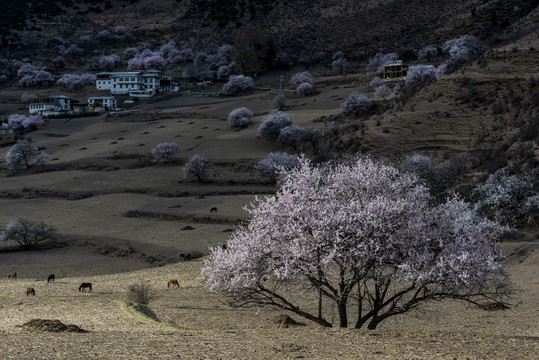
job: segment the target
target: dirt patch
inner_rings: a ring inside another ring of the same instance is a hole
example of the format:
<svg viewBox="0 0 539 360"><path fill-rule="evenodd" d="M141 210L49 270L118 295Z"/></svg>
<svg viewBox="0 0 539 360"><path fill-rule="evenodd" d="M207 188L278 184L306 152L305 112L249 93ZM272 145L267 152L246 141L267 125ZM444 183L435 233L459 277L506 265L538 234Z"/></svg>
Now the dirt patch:
<svg viewBox="0 0 539 360"><path fill-rule="evenodd" d="M156 212L141 211L137 210L133 210L131 211L127 211L123 216L130 218L144 218L157 219L169 221L184 221L197 223L210 224L238 224L242 223L243 219L233 219L222 217L197 216L191 215L179 215ZM187 230L192 230L190 229L184 229Z"/></svg>
<svg viewBox="0 0 539 360"><path fill-rule="evenodd" d="M84 333L88 333L89 331L81 328L77 325L69 324L68 325L64 324L58 320L34 319L32 319L21 326L26 329L43 332L67 332Z"/></svg>

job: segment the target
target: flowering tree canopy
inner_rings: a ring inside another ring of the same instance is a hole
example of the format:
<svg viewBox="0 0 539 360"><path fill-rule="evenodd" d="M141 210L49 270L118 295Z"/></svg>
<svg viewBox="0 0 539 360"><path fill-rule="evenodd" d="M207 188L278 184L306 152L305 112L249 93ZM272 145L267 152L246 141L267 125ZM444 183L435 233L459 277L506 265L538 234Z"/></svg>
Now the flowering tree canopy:
<svg viewBox="0 0 539 360"><path fill-rule="evenodd" d="M114 54L109 54L111 55L103 55L98 58L97 57L94 61L93 67L100 70L105 70L109 71L113 69L120 62L120 58L118 55Z"/></svg>
<svg viewBox="0 0 539 360"><path fill-rule="evenodd" d="M341 75L344 74L344 71L348 63L348 61L345 57L343 52L339 50L332 57L332 61L331 65L334 70L339 70Z"/></svg>
<svg viewBox="0 0 539 360"><path fill-rule="evenodd" d="M355 328L365 325L372 330L385 319L417 307L426 301L450 298L474 302L486 298L500 300L510 292L501 260L502 256L497 243L489 243L487 236L494 237L504 228L480 217L462 200L453 197L440 206L433 206L427 188L417 182L415 176L399 172L395 167L381 164L369 158L360 158L347 164L313 166L309 160L302 158L298 168L289 171L276 195L257 199L248 210L251 216L250 222L235 232L225 247L212 248L210 258L205 262L202 272L211 291L225 295L231 307L268 306L286 309L324 326L334 326L330 320L333 307L338 311L339 327L348 327L350 314L356 317Z"/></svg>
<svg viewBox="0 0 539 360"><path fill-rule="evenodd" d="M236 127L246 127L252 117L254 115L252 111L245 107L241 107L231 111L227 117L227 121L231 126Z"/></svg>
<svg viewBox="0 0 539 360"><path fill-rule="evenodd" d="M25 139L19 140L10 148L6 155L6 161L8 165L12 168L18 168L24 164L28 168L35 164L30 164L30 160L37 155L39 152L38 148L33 146L30 140Z"/></svg>
<svg viewBox="0 0 539 360"><path fill-rule="evenodd" d="M312 75L307 71L303 71L305 72L300 72L293 75L290 80L289 83L295 85L305 83L313 84L313 80Z"/></svg>
<svg viewBox="0 0 539 360"><path fill-rule="evenodd" d="M436 74L436 70L432 67L424 66L425 65L420 65L409 68L405 82L407 86L414 84L417 85L421 85L429 83L435 81L437 78Z"/></svg>
<svg viewBox="0 0 539 360"><path fill-rule="evenodd" d="M270 141L276 141L279 136L281 129L286 127L292 125L292 120L283 112L274 109L268 117L264 118L258 130L258 134L263 140Z"/></svg>
<svg viewBox="0 0 539 360"><path fill-rule="evenodd" d="M292 155L285 152L275 152L269 154L267 158L260 160L254 167L255 172L260 176L269 177L271 180L276 181L283 177L289 170L298 166L299 166L299 159L296 155Z"/></svg>
<svg viewBox="0 0 539 360"><path fill-rule="evenodd" d="M421 49L417 52L417 56L418 60L425 60L430 61L435 57L438 55L438 48L432 45L427 45Z"/></svg>
<svg viewBox="0 0 539 360"><path fill-rule="evenodd" d="M272 101L272 105L275 109L283 111L287 104L287 99L285 95L281 94L279 94L275 96L275 97Z"/></svg>
<svg viewBox="0 0 539 360"><path fill-rule="evenodd" d="M20 79L19 84L26 87L35 86L47 86L53 83L54 79L50 73L42 70L37 70L30 64L24 63L19 69L17 74Z"/></svg>
<svg viewBox="0 0 539 360"><path fill-rule="evenodd" d="M314 89L312 84L307 82L304 82L297 87L296 91L298 95L308 95L313 93Z"/></svg>
<svg viewBox="0 0 539 360"><path fill-rule="evenodd" d="M177 152L178 148L177 144L174 142L169 142L167 143L160 143L153 147L152 152L153 162L160 163L166 163L170 161L175 153Z"/></svg>
<svg viewBox="0 0 539 360"><path fill-rule="evenodd" d="M369 85L370 87L375 88L379 86L385 85L385 81L379 77L377 76L376 76L370 81Z"/></svg>
<svg viewBox="0 0 539 360"><path fill-rule="evenodd" d="M8 123L10 127L17 129L21 129L32 130L41 127L45 125L45 121L41 116L37 115L33 115L27 116L20 114L11 114L8 118Z"/></svg>
<svg viewBox="0 0 539 360"><path fill-rule="evenodd" d="M292 146L296 150L302 146L304 142L306 142L309 134L309 130L303 128L296 125L292 125L284 127L280 130L279 135L276 141L279 144Z"/></svg>
<svg viewBox="0 0 539 360"><path fill-rule="evenodd" d="M343 113L348 115L353 114L357 116L361 113L366 113L372 108L372 104L366 95L353 91L349 96L345 102L341 104L341 106Z"/></svg>
<svg viewBox="0 0 539 360"><path fill-rule="evenodd" d="M486 49L486 45L482 41L476 37L472 35L463 35L461 37L449 40L444 43L442 47L443 52L449 54L451 58L460 63L474 59L478 56Z"/></svg>
<svg viewBox="0 0 539 360"><path fill-rule="evenodd" d="M215 170L213 165L205 158L197 154L197 155L192 156L186 164L184 169L186 178L194 178L200 182L204 182L210 180L214 176Z"/></svg>
<svg viewBox="0 0 539 360"><path fill-rule="evenodd" d="M235 95L244 92L253 90L255 87L253 79L251 77L242 75L231 75L227 83L223 87L222 92L226 95Z"/></svg>
<svg viewBox="0 0 539 360"><path fill-rule="evenodd" d="M374 96L379 97L383 97L381 98L385 99L385 97L391 94L391 90L390 89L387 85L383 84L384 85L377 86L374 93Z"/></svg>
<svg viewBox="0 0 539 360"><path fill-rule="evenodd" d="M378 53L370 59L367 66L367 70L371 72L375 72L380 74L383 73L384 67L386 65L394 63L398 61L398 53L388 53L384 54L382 53Z"/></svg>
<svg viewBox="0 0 539 360"><path fill-rule="evenodd" d="M519 217L528 216L533 215L533 210L537 211L537 201L539 186L539 174L535 171L525 172L519 176L511 174L504 170L498 170L494 174L490 174L485 182L476 186L472 191L472 195L476 202L476 210L485 215L493 218L497 221L510 225L515 225Z"/></svg>
<svg viewBox="0 0 539 360"><path fill-rule="evenodd" d="M72 89L80 89L86 85L90 85L95 84L96 78L96 74L87 73L82 74L64 74L61 78L57 80L56 84Z"/></svg>

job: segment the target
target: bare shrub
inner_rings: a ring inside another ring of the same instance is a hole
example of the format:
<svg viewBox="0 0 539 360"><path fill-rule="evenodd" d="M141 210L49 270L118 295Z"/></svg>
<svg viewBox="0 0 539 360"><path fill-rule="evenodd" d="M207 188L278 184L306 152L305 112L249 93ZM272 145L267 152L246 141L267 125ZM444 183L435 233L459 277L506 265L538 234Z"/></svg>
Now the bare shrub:
<svg viewBox="0 0 539 360"><path fill-rule="evenodd" d="M140 284L133 284L129 286L128 291L128 300L134 303L145 305L148 305L151 301L155 299L156 295L152 289L149 284L138 283Z"/></svg>
<svg viewBox="0 0 539 360"><path fill-rule="evenodd" d="M13 221L6 225L0 234L0 240L7 241L16 241L23 249L28 250L34 248L37 244L46 240L50 240L54 238L55 232L54 228L41 222L42 223L36 223L30 220L24 219L19 219L14 221Z"/></svg>

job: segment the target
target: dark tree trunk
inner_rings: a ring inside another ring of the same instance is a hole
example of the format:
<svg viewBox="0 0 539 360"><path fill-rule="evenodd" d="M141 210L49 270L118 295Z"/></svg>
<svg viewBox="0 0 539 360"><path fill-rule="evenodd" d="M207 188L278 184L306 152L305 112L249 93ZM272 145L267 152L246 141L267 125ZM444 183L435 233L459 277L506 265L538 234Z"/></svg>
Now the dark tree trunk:
<svg viewBox="0 0 539 360"><path fill-rule="evenodd" d="M344 327L345 329L348 325L347 314L346 304L347 302L346 300L338 303L338 307L340 323L340 327Z"/></svg>

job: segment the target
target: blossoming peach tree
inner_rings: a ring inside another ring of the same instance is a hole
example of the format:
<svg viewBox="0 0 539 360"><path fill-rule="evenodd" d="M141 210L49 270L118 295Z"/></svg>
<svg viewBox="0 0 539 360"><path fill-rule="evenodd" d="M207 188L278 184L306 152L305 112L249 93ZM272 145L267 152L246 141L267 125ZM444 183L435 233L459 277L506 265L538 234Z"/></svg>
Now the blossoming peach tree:
<svg viewBox="0 0 539 360"><path fill-rule="evenodd" d="M336 312L339 326L360 328L366 324L369 329L375 329L380 322L392 316L404 313L430 300L457 299L478 304L484 298L503 302L511 292L501 261L503 257L496 242L488 242L505 230L500 224L479 217L467 203L454 196L441 205L434 205L427 188L420 183L415 176L368 158L360 158L348 163L315 166L303 157L299 167L290 170L275 195L256 199L249 208L251 220L236 231L225 247L212 247L210 258L206 261L202 271L210 291L224 295L232 307L275 307L284 309L324 326L333 326L332 309ZM354 325L349 318L355 319Z"/></svg>

